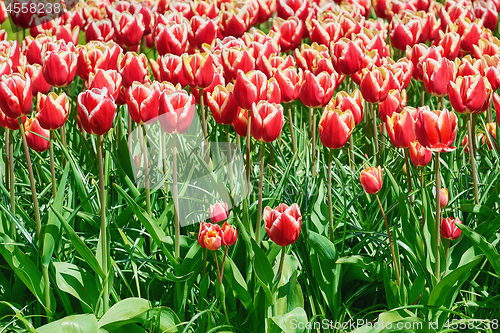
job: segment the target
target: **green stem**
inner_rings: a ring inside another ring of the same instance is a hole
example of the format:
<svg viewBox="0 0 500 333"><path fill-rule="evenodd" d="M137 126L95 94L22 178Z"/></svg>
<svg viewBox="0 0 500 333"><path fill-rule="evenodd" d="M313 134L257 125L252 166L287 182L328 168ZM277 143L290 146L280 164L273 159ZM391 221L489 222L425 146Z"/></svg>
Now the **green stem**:
<svg viewBox="0 0 500 333"><path fill-rule="evenodd" d="M262 212L263 180L264 163L265 157L265 143L263 140L261 144L260 161L259 183L258 202L258 208L257 215L255 239L258 246L260 243L260 232L261 226Z"/></svg>
<svg viewBox="0 0 500 333"><path fill-rule="evenodd" d="M333 153L333 149L330 149L329 154L328 161L327 182L328 203L329 225L329 234L331 242L333 243L334 239L333 217L332 204L331 181L332 183L332 169Z"/></svg>
<svg viewBox="0 0 500 333"><path fill-rule="evenodd" d="M478 184L476 168L475 161L475 121L474 117L471 113L470 116L468 123L469 145L470 162L471 162L473 182L473 187L475 203L477 205L479 204L478 189Z"/></svg>
<svg viewBox="0 0 500 333"><path fill-rule="evenodd" d="M224 267L226 258L228 254L228 245L224 246L224 255L221 267L220 281L219 279L220 284L222 284L223 277L224 273Z"/></svg>
<svg viewBox="0 0 500 333"><path fill-rule="evenodd" d="M204 277L206 272L206 265L208 254L208 250L209 249L205 248L204 258L203 267L202 277Z"/></svg>
<svg viewBox="0 0 500 333"><path fill-rule="evenodd" d="M66 148L67 147L66 136L66 127L64 123L60 128L61 142L63 146L64 147ZM62 158L62 163L64 167L66 163L66 161L65 156L63 153Z"/></svg>
<svg viewBox="0 0 500 333"><path fill-rule="evenodd" d="M141 148L142 156L144 167L145 184L146 206L148 214L151 215L151 207L150 192L149 169L149 164L146 139L147 141L147 135L145 127L143 125L139 125L140 129L142 126L142 132L143 136L139 135Z"/></svg>
<svg viewBox="0 0 500 333"><path fill-rule="evenodd" d="M352 174L353 173L355 172L355 168L354 164L355 162L354 149L353 139L353 135L351 134L349 138L349 163L351 170Z"/></svg>
<svg viewBox="0 0 500 333"><path fill-rule="evenodd" d="M445 255L445 268L443 273L443 277L445 276L447 264L447 260L450 246L451 242L451 240L447 240L446 250Z"/></svg>
<svg viewBox="0 0 500 333"><path fill-rule="evenodd" d="M8 148L9 170L10 175L9 177L10 185L9 183L10 197L10 208L11 212L14 217L16 212L15 197L15 176L14 172L13 141L12 131L8 130L9 141L7 147ZM11 220L11 237L15 242L16 238L16 229L15 222Z"/></svg>
<svg viewBox="0 0 500 333"><path fill-rule="evenodd" d="M316 120L316 114L315 110L311 108L311 109L313 113L312 128L311 127L312 133L312 157L311 161L312 169L312 175L315 176L317 175L316 168Z"/></svg>
<svg viewBox="0 0 500 333"><path fill-rule="evenodd" d="M296 153L297 149L295 138L294 130L293 125L293 120L291 111L291 107L290 103L287 103L286 106L288 114L291 137L292 145L292 150L294 154Z"/></svg>
<svg viewBox="0 0 500 333"><path fill-rule="evenodd" d="M53 192L53 198L55 199L57 192L56 182L55 173L54 154L53 149L53 139L54 135L52 129L50 132L50 138L49 151L50 159L51 173Z"/></svg>
<svg viewBox="0 0 500 333"><path fill-rule="evenodd" d="M378 140L378 136L377 119L376 111L374 105L375 104L370 103L370 108L373 120L373 131L374 131L373 135L375 146L375 153L377 164L378 165L380 165L380 157Z"/></svg>
<svg viewBox="0 0 500 333"><path fill-rule="evenodd" d="M435 210L435 269L436 285L440 279L440 256L439 251L441 234L440 227L439 219L440 215L440 197L439 192L441 185L439 169L440 167L440 158L439 160L440 153L436 151L435 162L435 172L436 192L435 199L436 197Z"/></svg>
<svg viewBox="0 0 500 333"><path fill-rule="evenodd" d="M492 118L492 100L488 106L487 113L487 123L491 123L493 121Z"/></svg>
<svg viewBox="0 0 500 333"><path fill-rule="evenodd" d="M412 191L412 183L410 170L409 157L409 148L403 148L405 157L405 163L407 176L408 188L410 194ZM414 203L414 199L413 195L410 195L410 203L413 208Z"/></svg>
<svg viewBox="0 0 500 333"><path fill-rule="evenodd" d="M172 192L174 203L174 216L175 238L175 257L176 259L180 258L180 237L179 212L178 190L177 177L177 136L174 135L174 144L172 157L173 159L173 179Z"/></svg>
<svg viewBox="0 0 500 333"><path fill-rule="evenodd" d="M401 285L401 283L399 271L395 254L394 248L390 231L387 219L378 195L379 194L376 194L376 198L382 213L384 220L388 236L391 251L393 262L394 267L399 288Z"/></svg>
<svg viewBox="0 0 500 333"><path fill-rule="evenodd" d="M282 246L282 248L280 262L276 278L275 279L275 280L278 285L280 281L282 276L284 262L285 258L286 250L286 246Z"/></svg>
<svg viewBox="0 0 500 333"><path fill-rule="evenodd" d="M228 160L229 178L229 186L230 192L232 191L234 182L233 179L233 174L232 155L231 138L230 133L231 125L227 125L227 156Z"/></svg>
<svg viewBox="0 0 500 333"><path fill-rule="evenodd" d="M246 148L246 172L247 192L247 198L250 194L250 161L251 155L250 157L251 149L251 110L247 110L247 121Z"/></svg>
<svg viewBox="0 0 500 333"><path fill-rule="evenodd" d="M425 87L422 81L420 85L421 98L420 105L423 106L425 105Z"/></svg>
<svg viewBox="0 0 500 333"><path fill-rule="evenodd" d="M421 170L421 183L422 201L422 229L424 228L425 222L425 213L423 201L425 193L424 178L424 168L422 165Z"/></svg>
<svg viewBox="0 0 500 333"><path fill-rule="evenodd" d="M103 147L104 139L103 135L98 135L98 153L99 175L100 203L101 229L101 241L102 268L105 274L104 280L103 293L103 300L104 314L109 308L109 298L108 279L107 246L107 234L106 211L105 184L104 176L103 161Z"/></svg>

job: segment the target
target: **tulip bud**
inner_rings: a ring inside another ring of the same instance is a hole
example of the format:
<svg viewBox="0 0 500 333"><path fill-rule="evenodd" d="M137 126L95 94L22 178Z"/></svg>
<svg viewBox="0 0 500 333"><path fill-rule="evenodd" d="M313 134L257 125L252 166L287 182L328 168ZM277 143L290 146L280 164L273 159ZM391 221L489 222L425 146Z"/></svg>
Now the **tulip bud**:
<svg viewBox="0 0 500 333"><path fill-rule="evenodd" d="M46 151L49 147L50 142L49 139L50 135L50 131L41 127L36 117L34 118L28 118L24 124L24 129L26 133L26 140L29 147L38 152Z"/></svg>
<svg viewBox="0 0 500 333"><path fill-rule="evenodd" d="M382 176L382 170L380 166L376 167L371 167L367 169L361 171L360 177L360 181L365 192L369 194L374 194L380 191L382 187L383 183Z"/></svg>
<svg viewBox="0 0 500 333"><path fill-rule="evenodd" d="M226 202L217 202L216 204L212 205L210 205L209 209L209 213L211 222L215 224L221 221L225 220L229 217L229 213L228 206Z"/></svg>
<svg viewBox="0 0 500 333"><path fill-rule="evenodd" d="M117 13L112 15L112 19L114 28L114 38L117 44L124 48L130 48L135 47L139 45L145 30L145 26L143 20L143 16L141 13L133 15L127 11L122 13Z"/></svg>
<svg viewBox="0 0 500 333"><path fill-rule="evenodd" d="M235 128L236 133L242 137L246 137L247 133L248 117L248 111L240 108L240 110L236 120L232 123L234 130Z"/></svg>
<svg viewBox="0 0 500 333"><path fill-rule="evenodd" d="M226 222L225 221L221 229L222 239L221 238L222 244L222 245L226 246L230 246L235 244L237 239L237 232L236 228L232 225L230 225Z"/></svg>
<svg viewBox="0 0 500 333"><path fill-rule="evenodd" d="M305 71L304 79L302 85L300 89L300 98L303 104L308 107L317 108L325 107L330 101L332 99L335 87L335 83L332 78L330 74L326 72L321 72L316 76L308 70Z"/></svg>
<svg viewBox="0 0 500 333"><path fill-rule="evenodd" d="M303 22L296 17L290 17L285 20L280 18L276 18L273 22L273 31L280 33L280 43L281 51L284 52L295 49L300 45L302 38L304 27Z"/></svg>
<svg viewBox="0 0 500 333"><path fill-rule="evenodd" d="M29 75L21 76L23 75L15 73L17 74L3 75L0 78L0 109L6 116L15 119L28 114L31 110L32 104L32 95L31 80Z"/></svg>
<svg viewBox="0 0 500 333"><path fill-rule="evenodd" d="M450 218L444 218L441 223L441 236L446 239L455 240L459 238L461 234L461 229L457 228L457 224L462 224L462 221L458 219Z"/></svg>
<svg viewBox="0 0 500 333"><path fill-rule="evenodd" d="M334 104L330 103L324 110L318 126L320 139L323 145L331 149L337 149L343 147L348 141L354 127L354 117L349 109L342 111L338 109L334 109Z"/></svg>
<svg viewBox="0 0 500 333"><path fill-rule="evenodd" d="M276 104L265 101L260 101L256 106L255 103L252 109L251 126L251 133L256 140L261 140L265 142L272 142L278 137L281 132L284 122L283 106L280 104Z"/></svg>
<svg viewBox="0 0 500 333"><path fill-rule="evenodd" d="M450 147L453 143L455 139L457 128L457 117L455 113L450 112L446 109L442 110L436 110L432 111L427 107L417 108L417 117L415 125L415 133L418 141L425 147L430 150L440 152L447 152L455 150L457 147Z"/></svg>
<svg viewBox="0 0 500 333"><path fill-rule="evenodd" d="M390 40L393 47L399 50L405 50L408 46L412 46L419 42L420 38L421 31L421 27L422 23L420 18L416 16L410 15L405 15L403 19L401 19L397 16L394 16L391 22L390 27Z"/></svg>
<svg viewBox="0 0 500 333"><path fill-rule="evenodd" d="M268 206L265 207L263 216L265 223L265 230L272 241L281 246L286 246L296 242L300 234L302 218L299 206L295 203L290 206L290 207L283 203L274 209L272 209Z"/></svg>
<svg viewBox="0 0 500 333"><path fill-rule="evenodd" d="M66 87L72 82L76 73L78 59L75 53L70 50L57 50L59 51L47 52L44 56L42 62L42 73L47 83L55 87Z"/></svg>
<svg viewBox="0 0 500 333"><path fill-rule="evenodd" d="M184 90L177 90L171 93L166 91L161 94L159 104L159 118L160 124L163 130L168 133L176 133L181 134L188 130L194 116L195 108L195 101L194 96L189 94Z"/></svg>
<svg viewBox="0 0 500 333"><path fill-rule="evenodd" d="M402 90L401 92L397 90L390 90L386 98L383 102L379 103L378 112L380 118L384 123L387 118L392 116L395 113L400 113L403 108L406 107L407 101L407 97L406 90Z"/></svg>
<svg viewBox="0 0 500 333"><path fill-rule="evenodd" d="M440 205L441 209L445 208L448 204L449 200L449 192L447 188L442 188L439 190L440 200Z"/></svg>
<svg viewBox="0 0 500 333"><path fill-rule="evenodd" d="M49 130L54 130L59 128L64 125L69 113L70 104L68 99L65 93L63 92L58 96L56 93L52 92L47 95L47 96L41 93L38 93L37 100L37 113L36 118L42 128Z"/></svg>
<svg viewBox="0 0 500 333"><path fill-rule="evenodd" d="M309 32L309 34L311 41L328 47L332 42L336 43L340 37L340 24L335 20L329 18L320 21L313 19L311 23L308 19L306 22L306 27Z"/></svg>
<svg viewBox="0 0 500 333"><path fill-rule="evenodd" d="M116 105L112 97L109 93L106 87L100 89L95 88L91 90L84 91L78 95L77 105L79 116L78 118L85 131L90 134L102 135L106 133L111 129L115 115Z"/></svg>
<svg viewBox="0 0 500 333"><path fill-rule="evenodd" d="M201 53L197 53L188 56L184 54L182 57L183 63L183 67L184 75L189 85L198 89L203 88L207 88L212 82L214 78L215 72L215 66L212 54Z"/></svg>
<svg viewBox="0 0 500 333"><path fill-rule="evenodd" d="M208 17L195 15L191 18L190 23L191 28L188 33L188 37L189 45L197 49L201 49L203 44L210 44L217 38L218 28L217 21L213 20ZM199 3L204 3L203 1Z"/></svg>
<svg viewBox="0 0 500 333"><path fill-rule="evenodd" d="M360 85L360 89L363 96L368 102L372 103L376 103L384 101L387 97L389 90L389 72L383 67L372 67L372 70L364 69L363 68L361 81Z"/></svg>
<svg viewBox="0 0 500 333"><path fill-rule="evenodd" d="M334 109L338 109L343 112L350 111L352 115L354 120L354 124L357 125L362 121L364 114L364 100L359 90L357 89L352 92L350 96L344 91L338 92L335 98Z"/></svg>
<svg viewBox="0 0 500 333"><path fill-rule="evenodd" d="M430 161L432 157L432 152L423 146L416 140L412 142L410 142L409 148L410 154L410 158L412 162L414 165L422 167L427 165Z"/></svg>

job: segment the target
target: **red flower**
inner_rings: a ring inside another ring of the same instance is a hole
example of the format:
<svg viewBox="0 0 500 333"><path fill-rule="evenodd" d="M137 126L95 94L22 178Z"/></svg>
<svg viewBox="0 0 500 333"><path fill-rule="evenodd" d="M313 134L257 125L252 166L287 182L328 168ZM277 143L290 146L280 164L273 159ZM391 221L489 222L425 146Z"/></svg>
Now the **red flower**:
<svg viewBox="0 0 500 333"><path fill-rule="evenodd" d="M379 104L378 110L380 119L385 122L387 117L391 117L395 113L400 113L403 108L406 107L407 101L407 97L406 90L402 90L400 93L398 90L390 90L385 100Z"/></svg>
<svg viewBox="0 0 500 333"><path fill-rule="evenodd" d="M49 36L41 34L34 38L28 35L23 43L24 52L27 58L28 63L31 64L37 63L41 65L42 63L42 50L44 45L50 42L55 42L56 40L55 36Z"/></svg>
<svg viewBox="0 0 500 333"><path fill-rule="evenodd" d="M216 86L212 93L207 94L207 104L211 111L214 118L217 123L226 125L231 124L235 122L240 112L240 108L236 102L233 91L233 84L229 83L226 87L219 85Z"/></svg>
<svg viewBox="0 0 500 333"><path fill-rule="evenodd" d="M182 58L179 56L171 54L166 54L158 58L159 72L161 81L166 81L170 82L175 85L180 84L181 87L185 87L187 84L187 80L184 75L183 64Z"/></svg>
<svg viewBox="0 0 500 333"><path fill-rule="evenodd" d="M45 53L42 63L42 72L47 83L56 87L66 87L72 82L76 73L78 59L75 53L71 50L65 50L61 48L58 50Z"/></svg>
<svg viewBox="0 0 500 333"><path fill-rule="evenodd" d="M423 146L416 140L412 142L410 142L409 148L410 154L410 158L412 162L414 165L422 167L427 165L430 161L432 157L432 152Z"/></svg>
<svg viewBox="0 0 500 333"><path fill-rule="evenodd" d="M440 152L447 152L455 150L457 147L450 147L453 143L455 139L457 128L457 117L455 113L450 112L446 109L442 110L436 110L432 111L427 107L417 108L417 117L415 125L415 133L418 141L425 147L430 150Z"/></svg>
<svg viewBox="0 0 500 333"><path fill-rule="evenodd" d="M281 101L284 103L288 103L293 102L299 98L300 89L302 85L302 71L299 67L298 71L293 67L288 67L283 70L279 69L274 73L274 77L279 85L281 94Z"/></svg>
<svg viewBox="0 0 500 333"><path fill-rule="evenodd" d="M175 133L182 134L188 129L191 124L195 110L195 101L194 96L189 94L184 90L177 90L172 93L166 91L161 94L159 109L159 119L162 129L168 133Z"/></svg>
<svg viewBox="0 0 500 333"><path fill-rule="evenodd" d="M251 133L254 138L265 142L272 142L278 137L281 132L284 122L283 106L280 104L276 104L265 101L261 101L252 108L251 127Z"/></svg>
<svg viewBox="0 0 500 333"><path fill-rule="evenodd" d="M234 94L236 101L240 107L247 110L251 109L253 104L265 99L266 99L267 85L267 78L263 72L256 70L249 71L246 75L239 69L234 87Z"/></svg>
<svg viewBox="0 0 500 333"><path fill-rule="evenodd" d="M461 234L461 229L457 228L457 224L462 224L462 221L458 219L450 218L444 218L441 223L441 236L446 239L455 240L459 238Z"/></svg>
<svg viewBox="0 0 500 333"><path fill-rule="evenodd" d="M265 230L272 241L281 246L286 246L296 242L300 234L302 218L299 206L295 203L290 206L290 207L283 203L274 209L272 209L268 206L265 207L264 212Z"/></svg>
<svg viewBox="0 0 500 333"><path fill-rule="evenodd" d="M223 3L221 9L222 14L219 23L219 29L223 37L232 36L237 38L241 37L248 28L250 23L250 18L245 3L241 3L242 6L238 7L233 4Z"/></svg>
<svg viewBox="0 0 500 333"><path fill-rule="evenodd" d="M285 52L297 48L300 44L302 39L303 31L304 27L303 22L296 17L289 17L288 19L284 20L280 18L276 18L273 22L273 30L280 33L280 44L282 52Z"/></svg>
<svg viewBox="0 0 500 333"><path fill-rule="evenodd" d="M358 125L363 120L364 112L364 100L359 90L355 89L349 96L345 91L341 91L337 93L335 98L334 105L333 109L338 109L343 112L349 110L352 114L355 125Z"/></svg>
<svg viewBox="0 0 500 333"><path fill-rule="evenodd" d="M445 208L448 204L449 200L449 193L448 189L444 188L442 188L439 190L440 200L440 207L441 209Z"/></svg>
<svg viewBox="0 0 500 333"><path fill-rule="evenodd" d="M165 24L159 23L155 28L154 43L159 55L164 55L168 53L174 54L179 56L186 51L188 32L189 28L187 23L182 20L182 23L178 23L171 21Z"/></svg>
<svg viewBox="0 0 500 333"><path fill-rule="evenodd" d="M360 177L360 181L365 192L369 194L374 194L380 191L383 185L382 170L380 166L376 167L371 167L367 169L361 171Z"/></svg>
<svg viewBox="0 0 500 333"><path fill-rule="evenodd" d="M201 247L206 248L210 250L217 250L220 248L222 240L222 233L219 226L220 225L208 223L201 221L198 236L198 243Z"/></svg>
<svg viewBox="0 0 500 333"><path fill-rule="evenodd" d="M239 114L238 115L236 119L233 123L233 128L235 129L236 133L242 137L246 137L247 133L248 117L248 111L240 108Z"/></svg>
<svg viewBox="0 0 500 333"><path fill-rule="evenodd" d="M232 225L230 225L226 222L225 221L221 229L222 237L222 245L226 246L230 246L235 244L237 239L237 232L236 228Z"/></svg>
<svg viewBox="0 0 500 333"><path fill-rule="evenodd" d="M127 52L121 59L119 62L119 71L122 77L122 83L123 87L127 88L131 86L134 81L142 83L149 81L149 75L147 65L147 60L146 56L142 52L139 56L136 52Z"/></svg>
<svg viewBox="0 0 500 333"><path fill-rule="evenodd" d="M63 91L59 96L54 92L52 92L47 95L41 94L43 93L38 93L37 100L37 113L36 118L42 128L49 130L54 130L59 128L64 125L67 119L69 112L70 104L68 99L65 93Z"/></svg>
<svg viewBox="0 0 500 333"><path fill-rule="evenodd" d="M41 127L37 119L38 118L28 118L24 124L24 129L26 133L26 140L29 147L38 152L46 151L49 147L50 141L49 143L50 131Z"/></svg>
<svg viewBox="0 0 500 333"><path fill-rule="evenodd" d="M136 81L127 90L125 95L126 97L126 101L131 118L138 124L150 123L155 122L158 116L159 108L160 91L158 83L140 83Z"/></svg>
<svg viewBox="0 0 500 333"><path fill-rule="evenodd" d="M387 132L392 144L397 148L408 148L411 142L415 141L416 137L414 131L414 126L415 120L416 110L412 108L406 108L400 113L395 113L391 116L386 118L385 124Z"/></svg>
<svg viewBox="0 0 500 333"><path fill-rule="evenodd" d="M455 80L456 71L456 67L455 63L451 61L446 58L442 58L438 60L429 58L422 64L423 76L423 80L426 90L431 94L435 96L439 97L447 95L447 90L448 82Z"/></svg>
<svg viewBox="0 0 500 333"><path fill-rule="evenodd" d="M352 41L346 38L342 38L337 42L332 45L331 49L332 59L333 64L336 71L345 75L351 75L355 73L360 70L363 62L363 44L361 40Z"/></svg>
<svg viewBox="0 0 500 333"><path fill-rule="evenodd" d="M212 205L210 205L209 209L209 213L211 222L215 224L228 218L229 214L228 206L226 202L217 202L216 204Z"/></svg>
<svg viewBox="0 0 500 333"><path fill-rule="evenodd" d="M455 82L449 82L448 87L448 92L451 105L458 113L471 113L478 114L484 112L491 103L492 91L490 84L484 77L479 74L473 75L475 76L469 75L464 77L460 76L457 78Z"/></svg>
<svg viewBox="0 0 500 333"><path fill-rule="evenodd" d="M342 111L338 109L333 109L334 106L331 102L325 109L319 122L318 126L320 139L323 145L331 149L337 149L343 147L347 142L355 125L353 116L349 109Z"/></svg>
<svg viewBox="0 0 500 333"><path fill-rule="evenodd" d="M182 55L184 76L186 78L189 85L198 89L202 88L206 88L213 82L215 73L215 65L212 54L208 53L199 54L201 53L197 53L187 56L186 54Z"/></svg>
<svg viewBox="0 0 500 333"><path fill-rule="evenodd" d="M360 85L360 89L363 96L368 102L372 103L376 103L384 101L387 97L389 90L389 78L390 74L388 70L383 67L372 67L372 70L364 69L363 68L361 81Z"/></svg>
<svg viewBox="0 0 500 333"><path fill-rule="evenodd" d="M89 81L89 89L97 88L101 89L105 87L109 90L108 91L115 101L116 101L120 92L121 82L122 84L122 78L120 74L115 70L108 70L98 69L96 74L90 72Z"/></svg>
<svg viewBox="0 0 500 333"><path fill-rule="evenodd" d="M331 75L326 72L322 72L316 76L309 71L307 69L305 72L303 83L300 89L300 98L303 104L308 107L317 108L325 107L330 101L332 99L335 87L335 83L333 80Z"/></svg>
<svg viewBox="0 0 500 333"><path fill-rule="evenodd" d="M216 39L218 31L218 27L217 22L212 19L208 17L195 15L191 18L190 23L191 28L188 33L188 40L190 46L196 49L201 49L203 44L205 43L210 45ZM204 3L203 1L199 3Z"/></svg>
<svg viewBox="0 0 500 333"><path fill-rule="evenodd" d="M295 16L301 20L305 21L309 14L309 0L277 0L277 12L279 18L287 19L290 17Z"/></svg>
<svg viewBox="0 0 500 333"><path fill-rule="evenodd" d="M411 15L405 15L401 20L398 15L393 17L390 26L390 40L393 47L399 50L406 50L407 46L412 46L419 42L420 38L422 21L419 17Z"/></svg>
<svg viewBox="0 0 500 333"><path fill-rule="evenodd" d="M107 42L113 39L115 32L111 20L107 19L103 19L98 21L91 20L88 24L85 29L85 38L87 43L90 41L94 40L103 42Z"/></svg>
<svg viewBox="0 0 500 333"><path fill-rule="evenodd" d="M31 111L32 103L32 95L31 80L28 75L23 76L20 74L14 73L16 74L4 75L0 77L0 109L6 116L15 119L26 115Z"/></svg>
<svg viewBox="0 0 500 333"><path fill-rule="evenodd" d="M256 68L255 67L255 60L250 51L250 50L240 47L234 46L236 47L225 48L222 50L222 54L221 61L224 69L223 73L226 81L235 81L239 70L242 70L244 74Z"/></svg>
<svg viewBox="0 0 500 333"><path fill-rule="evenodd" d="M143 20L143 15L139 13L134 15L128 12L119 13L113 14L112 18L114 29L114 38L117 44L118 44L124 48L130 48L135 47L139 45L145 30L145 26Z"/></svg>
<svg viewBox="0 0 500 333"><path fill-rule="evenodd" d="M78 95L77 104L79 116L78 118L85 131L90 134L102 135L106 133L111 129L115 115L116 105L112 97L105 86L104 88L100 89L95 88L81 93Z"/></svg>

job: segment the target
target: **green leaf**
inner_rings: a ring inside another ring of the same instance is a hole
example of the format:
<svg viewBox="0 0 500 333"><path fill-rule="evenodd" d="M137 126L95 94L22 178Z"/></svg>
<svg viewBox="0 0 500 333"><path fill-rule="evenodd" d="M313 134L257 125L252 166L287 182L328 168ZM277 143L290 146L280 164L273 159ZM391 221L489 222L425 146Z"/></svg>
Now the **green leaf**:
<svg viewBox="0 0 500 333"><path fill-rule="evenodd" d="M467 237L471 240L473 244L480 248L480 249L486 256L488 260L491 264L497 275L500 275L500 257L498 252L494 246L490 243L481 235L475 232L467 226L461 224L457 224L457 225Z"/></svg>
<svg viewBox="0 0 500 333"><path fill-rule="evenodd" d="M271 317L269 320L269 327L268 332L275 333L279 332L292 333L304 332L307 322L308 322L307 315L304 309L299 307L286 314L278 316Z"/></svg>
<svg viewBox="0 0 500 333"><path fill-rule="evenodd" d="M467 205L462 205L459 209L465 212L483 215L488 217L493 216L497 215L496 214L492 209L486 206L481 205L465 204Z"/></svg>
<svg viewBox="0 0 500 333"><path fill-rule="evenodd" d="M95 279L92 275L85 271L84 269L70 263L60 262L55 262L53 263L55 270L56 282L59 289L70 294L81 301L89 309L86 309L92 312L99 299L99 291L96 284Z"/></svg>
<svg viewBox="0 0 500 333"><path fill-rule="evenodd" d="M313 231L308 231L309 239L309 243L311 246L320 257L321 259L326 261L330 264L334 264L337 257L337 253L334 244L327 238Z"/></svg>
<svg viewBox="0 0 500 333"><path fill-rule="evenodd" d="M383 275L382 268L380 263L376 262L371 258L363 257L359 255L353 255L355 256L344 257L337 260L337 264L351 264L366 269L370 273L377 278L381 280L383 279Z"/></svg>
<svg viewBox="0 0 500 333"><path fill-rule="evenodd" d="M158 328L156 331L152 330L152 332L173 333L178 331L178 326L180 325L180 321L178 317L173 310L167 307L158 307L144 312L136 317L143 322L150 321L154 326Z"/></svg>
<svg viewBox="0 0 500 333"><path fill-rule="evenodd" d="M273 301L272 293L271 293L273 282L274 277L272 268L264 251L256 244L255 240L252 239L252 244L253 250L255 255L253 264L257 278L262 286L267 297L269 302L272 303Z"/></svg>
<svg viewBox="0 0 500 333"><path fill-rule="evenodd" d="M47 266L49 265L57 240L59 237L61 224L59 220L52 211L49 211L49 215L47 224L44 229L42 229L44 240L43 239L42 260L42 265ZM52 206L55 211L62 212L63 210L63 203L65 192L66 184L68 176L69 170L69 164L67 164L62 177L60 181L58 189Z"/></svg>
<svg viewBox="0 0 500 333"><path fill-rule="evenodd" d="M245 281L238 268L233 261L228 255L226 258L226 263L224 267L224 276L225 280L229 283L230 288L237 297L242 303L248 311L252 311L254 308L250 294L249 294L247 285Z"/></svg>
<svg viewBox="0 0 500 333"><path fill-rule="evenodd" d="M99 321L98 326L100 328L105 329L108 331L112 331L118 328L127 324L141 322L145 319L139 316L151 309L150 303L148 300L140 298L127 298L113 305L103 316Z"/></svg>
<svg viewBox="0 0 500 333"><path fill-rule="evenodd" d="M64 318L48 324L38 328L37 331L39 333L96 333L98 329L96 317L92 314L84 314L80 315L76 315L68 316Z"/></svg>

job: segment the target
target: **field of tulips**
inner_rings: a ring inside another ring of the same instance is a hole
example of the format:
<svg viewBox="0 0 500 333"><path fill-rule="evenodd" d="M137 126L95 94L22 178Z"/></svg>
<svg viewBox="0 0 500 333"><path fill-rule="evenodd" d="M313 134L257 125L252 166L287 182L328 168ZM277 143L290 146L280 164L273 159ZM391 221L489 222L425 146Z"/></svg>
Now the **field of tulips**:
<svg viewBox="0 0 500 333"><path fill-rule="evenodd" d="M497 23L500 0L183 0L68 0L1 0L0 13L0 332L78 333L193 332L500 332L500 163L500 95L500 30Z"/></svg>

